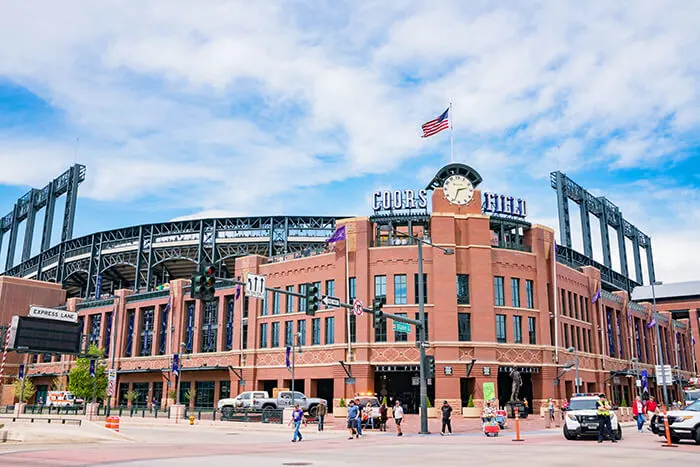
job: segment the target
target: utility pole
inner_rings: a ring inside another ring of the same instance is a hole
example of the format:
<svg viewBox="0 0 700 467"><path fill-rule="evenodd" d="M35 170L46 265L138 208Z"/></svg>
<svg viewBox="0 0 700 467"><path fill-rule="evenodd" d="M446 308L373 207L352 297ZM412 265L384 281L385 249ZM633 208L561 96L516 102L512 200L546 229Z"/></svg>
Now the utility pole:
<svg viewBox="0 0 700 467"><path fill-rule="evenodd" d="M299 340L302 333L298 332L293 335L292 350L292 361L291 370L292 374L291 389L292 395L291 402L293 408L295 405L295 362L296 348L299 344Z"/></svg>
<svg viewBox="0 0 700 467"><path fill-rule="evenodd" d="M419 331L420 335L419 339L420 351L420 409L421 413L420 418L420 434L428 434L427 405L427 391L426 368L426 352L425 348L426 336L425 330L424 291L423 256L422 242L420 240L417 245L418 265L418 290L419 312L419 320L422 324Z"/></svg>
<svg viewBox="0 0 700 467"><path fill-rule="evenodd" d="M652 296L653 300L653 311L654 315L652 319L656 320L655 329L657 345L657 354L659 363L661 367L664 404L667 406L668 402L668 392L666 384L665 370L664 359L662 350L660 334L659 327L659 323L657 319L657 314L655 292L655 285L661 285L664 283L656 281L651 283Z"/></svg>

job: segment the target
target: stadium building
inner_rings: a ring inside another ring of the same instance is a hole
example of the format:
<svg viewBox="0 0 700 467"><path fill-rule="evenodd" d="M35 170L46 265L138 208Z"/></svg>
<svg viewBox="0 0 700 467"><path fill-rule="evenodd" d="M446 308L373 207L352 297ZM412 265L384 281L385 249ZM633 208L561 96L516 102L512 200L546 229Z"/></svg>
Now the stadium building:
<svg viewBox="0 0 700 467"><path fill-rule="evenodd" d="M656 329L658 325L664 361L673 365L676 379L668 391L678 400L681 386L697 373L699 290L680 297L672 291L659 298L657 314L643 284L641 249L645 249L648 282L655 282L650 238L626 220L611 201L593 196L559 171L550 179L558 198L561 241L557 246L552 227L528 223L525 198L481 191L482 178L476 170L461 163L443 167L425 187L375 193L368 217L260 217L193 220L123 228L72 239L69 234L53 247L44 237L40 254L31 257L31 241L25 237L21 263L14 265L14 242L5 277L0 277L0 320L6 324L12 315L25 314L30 304L78 311L86 342L102 347L118 373L116 403L125 404L124 395L131 390L139 394L134 404L145 405L154 398L165 406L176 385L172 369L173 354L180 354L182 400L189 389L196 390L191 406L213 407L217 400L246 391L291 387L291 374L286 365L286 346L298 345L294 387L309 396L338 401L358 393L403 400L410 412L417 412L419 351L414 330L403 333L386 320L376 329L371 316L350 313L344 308L324 307L313 316L306 315L306 300L271 291L263 299L251 298L229 279L254 274L266 276L267 287L303 293L307 283L317 284L322 293L349 303L359 299L368 307L374 298L385 298L384 311L418 319L419 259L416 237L429 241L421 248L429 355L435 356L435 377L428 382L429 400L449 400L455 407L466 406L470 396L479 407L485 398L497 398L502 406L510 399L512 369L517 369L524 379L521 393L535 409L549 398L562 399L577 391L572 363L578 360L579 392L607 391L616 403L630 402L636 393L635 380L645 371L644 389L655 395ZM56 377L65 379L73 357L37 355L11 359L8 374L17 374L17 363L25 357L40 398ZM35 190L1 223L16 243L19 222L30 220L48 202L66 191L56 190L54 180L47 190ZM190 298L190 275L205 261L217 268L216 301L206 305ZM579 205L584 253L572 249L569 202ZM589 215L600 218L604 264L593 260ZM609 229L617 234L620 272L612 267ZM74 195L83 172L78 165L69 171ZM344 228L344 239L330 244L325 241L339 228ZM634 279L626 260L629 246L634 260ZM72 229L75 202L65 215ZM4 403L11 404L9 390L4 391Z"/></svg>

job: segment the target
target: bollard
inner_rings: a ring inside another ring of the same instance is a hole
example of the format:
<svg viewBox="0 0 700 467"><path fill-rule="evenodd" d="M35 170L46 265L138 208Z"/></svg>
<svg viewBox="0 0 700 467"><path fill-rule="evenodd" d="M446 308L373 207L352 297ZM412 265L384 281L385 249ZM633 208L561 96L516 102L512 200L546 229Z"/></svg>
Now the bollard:
<svg viewBox="0 0 700 467"><path fill-rule="evenodd" d="M516 438L511 441L515 441L520 442L525 440L521 439L520 435L519 416L519 411L517 407L515 407L514 410L515 416L515 420Z"/></svg>
<svg viewBox="0 0 700 467"><path fill-rule="evenodd" d="M195 417L192 415L189 416L189 421L190 425L194 425Z"/></svg>
<svg viewBox="0 0 700 467"><path fill-rule="evenodd" d="M671 440L670 431L666 406L664 405L662 408L664 416L664 424L667 443L667 444L662 445L662 447L678 447L674 445L673 445Z"/></svg>

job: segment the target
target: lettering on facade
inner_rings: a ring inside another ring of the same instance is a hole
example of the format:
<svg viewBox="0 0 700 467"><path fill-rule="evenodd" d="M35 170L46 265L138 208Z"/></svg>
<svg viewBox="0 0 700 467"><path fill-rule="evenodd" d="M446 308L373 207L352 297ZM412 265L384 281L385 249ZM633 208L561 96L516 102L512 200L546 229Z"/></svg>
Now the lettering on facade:
<svg viewBox="0 0 700 467"><path fill-rule="evenodd" d="M519 367L503 366L499 366L498 373L510 373L513 369L521 373L536 374L540 373L540 367Z"/></svg>
<svg viewBox="0 0 700 467"><path fill-rule="evenodd" d="M502 214L516 217L525 218L527 213L526 201L522 199L511 196L494 193L485 193L483 195L482 211L485 213Z"/></svg>
<svg viewBox="0 0 700 467"><path fill-rule="evenodd" d="M428 203L427 191L423 189L417 191L409 189L405 190L387 190L374 192L373 197L373 211L376 213L382 211L400 211L404 210L427 209Z"/></svg>
<svg viewBox="0 0 700 467"><path fill-rule="evenodd" d="M453 367L451 366L445 366L444 369L444 374L447 376L451 376L453 373Z"/></svg>
<svg viewBox="0 0 700 467"><path fill-rule="evenodd" d="M55 320L62 321L77 323L78 321L78 313L69 311L40 307L32 306L29 311L28 316L38 318Z"/></svg>

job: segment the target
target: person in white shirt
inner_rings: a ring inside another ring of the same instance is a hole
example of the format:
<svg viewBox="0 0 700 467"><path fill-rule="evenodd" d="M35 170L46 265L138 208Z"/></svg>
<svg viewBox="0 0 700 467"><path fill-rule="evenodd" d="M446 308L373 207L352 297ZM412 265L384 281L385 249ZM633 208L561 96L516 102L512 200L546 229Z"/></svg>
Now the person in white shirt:
<svg viewBox="0 0 700 467"><path fill-rule="evenodd" d="M397 436L402 436L401 424L404 413L401 405L399 400L396 400L393 412L393 417L394 417L397 428Z"/></svg>

